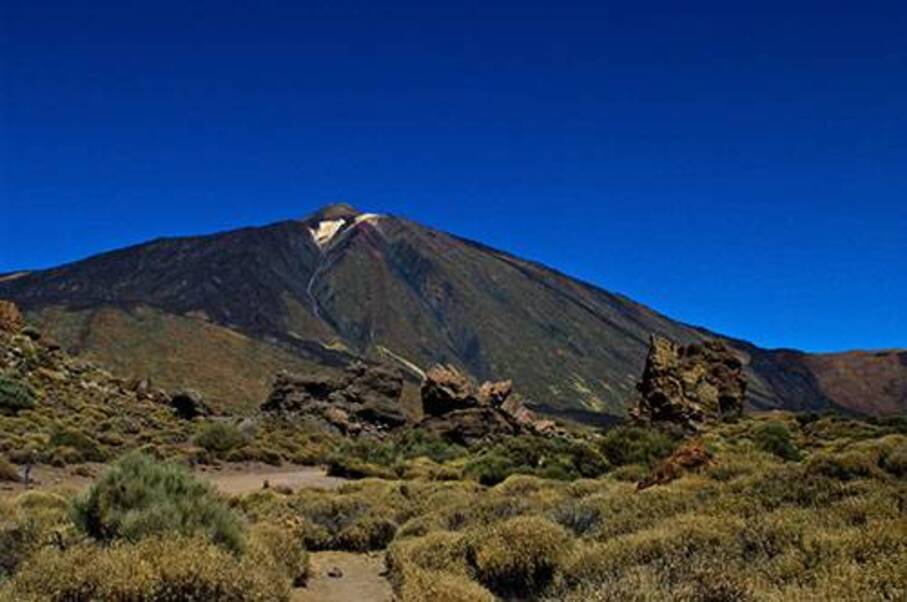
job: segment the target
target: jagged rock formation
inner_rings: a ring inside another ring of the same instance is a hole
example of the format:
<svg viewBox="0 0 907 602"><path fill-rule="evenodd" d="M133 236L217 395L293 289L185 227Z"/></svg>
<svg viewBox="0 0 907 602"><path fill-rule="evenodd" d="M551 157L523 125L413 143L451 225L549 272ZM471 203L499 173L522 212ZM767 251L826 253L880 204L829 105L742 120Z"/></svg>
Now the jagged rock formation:
<svg viewBox="0 0 907 602"><path fill-rule="evenodd" d="M486 382L478 386L453 366L436 366L426 373L422 386L422 400L425 419L418 425L452 442L467 445L498 437L525 433L546 434L556 434L556 427L552 421L538 419L513 393L513 381Z"/></svg>
<svg viewBox="0 0 907 602"><path fill-rule="evenodd" d="M315 422L329 430L348 435L372 435L379 436L391 429L403 426L408 422L401 403L404 387L404 378L400 372L390 367L357 363L348 368L345 372L335 375L297 375L284 372L278 375L269 398L261 406L261 411L289 415L295 415Z"/></svg>
<svg viewBox="0 0 907 602"><path fill-rule="evenodd" d="M421 420L406 413L403 402L406 381L400 372L387 366L357 363L340 375L295 375L284 372L278 375L270 396L261 407L262 411L313 422L330 431L353 436L380 436L406 425L426 429L450 441L467 445L497 437L527 433L554 435L560 433L552 420L540 420L514 395L512 381L487 382L479 386L453 366L437 366L427 372L420 388Z"/></svg>
<svg viewBox="0 0 907 602"><path fill-rule="evenodd" d="M21 314L17 307L14 303L0 299L0 331L8 333L17 333L23 328L24 322Z"/></svg>
<svg viewBox="0 0 907 602"><path fill-rule="evenodd" d="M667 339L653 335L642 379L637 386L640 396L638 404L631 412L631 416L638 421L648 423L664 423L676 425L686 430L695 431L704 423L728 415L739 415L743 410L747 384L742 362L722 341L708 340L700 344L681 346Z"/></svg>

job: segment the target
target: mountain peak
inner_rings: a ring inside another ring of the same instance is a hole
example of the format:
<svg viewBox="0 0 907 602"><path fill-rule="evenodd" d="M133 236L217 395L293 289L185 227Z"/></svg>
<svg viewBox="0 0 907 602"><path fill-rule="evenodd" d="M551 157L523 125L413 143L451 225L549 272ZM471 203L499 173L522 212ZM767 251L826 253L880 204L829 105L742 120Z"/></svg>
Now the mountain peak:
<svg viewBox="0 0 907 602"><path fill-rule="evenodd" d="M324 206L314 213L309 219L316 220L334 220L344 218L355 218L363 214L354 207L346 203L336 203Z"/></svg>

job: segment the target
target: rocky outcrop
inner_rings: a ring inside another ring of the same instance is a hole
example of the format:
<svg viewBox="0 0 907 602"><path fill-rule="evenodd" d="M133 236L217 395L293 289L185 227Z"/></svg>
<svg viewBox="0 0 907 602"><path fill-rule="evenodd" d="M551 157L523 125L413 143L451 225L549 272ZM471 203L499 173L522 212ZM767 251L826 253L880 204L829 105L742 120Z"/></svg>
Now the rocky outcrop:
<svg viewBox="0 0 907 602"><path fill-rule="evenodd" d="M406 424L407 420L400 404L404 386L403 377L399 371L385 366L355 363L339 375L323 374L295 375L285 372L278 375L270 395L261 408L264 412L285 414L308 419L332 431L348 435L372 434L377 435Z"/></svg>
<svg viewBox="0 0 907 602"><path fill-rule="evenodd" d="M487 382L477 385L453 366L436 366L426 373L422 386L422 398L424 418L420 426L451 442L466 445L503 436L527 433L552 434L557 430L553 422L539 420L533 412L527 408L513 392L512 381Z"/></svg>
<svg viewBox="0 0 907 602"><path fill-rule="evenodd" d="M200 417L210 416L212 413L211 409L197 391L190 389L176 391L169 399L169 404L177 416L186 420L193 420Z"/></svg>
<svg viewBox="0 0 907 602"><path fill-rule="evenodd" d="M24 326L24 322L21 314L17 306L10 301L0 300L0 331L12 334L18 333Z"/></svg>
<svg viewBox="0 0 907 602"><path fill-rule="evenodd" d="M699 344L680 346L669 340L653 336L642 379L637 386L640 396L637 406L630 413L635 420L645 423L658 423L674 425L688 431L697 431L702 424L729 415L742 414L747 385L741 360L721 341L709 340Z"/></svg>

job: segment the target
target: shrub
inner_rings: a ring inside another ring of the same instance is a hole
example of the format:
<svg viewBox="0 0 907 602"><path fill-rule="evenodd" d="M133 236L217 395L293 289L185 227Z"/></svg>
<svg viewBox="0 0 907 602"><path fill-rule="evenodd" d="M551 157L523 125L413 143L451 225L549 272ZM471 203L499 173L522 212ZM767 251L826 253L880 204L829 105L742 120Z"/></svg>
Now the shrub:
<svg viewBox="0 0 907 602"><path fill-rule="evenodd" d="M676 440L669 435L654 428L648 428L633 426L619 426L606 431L599 444L602 454L613 466L621 466L629 464L642 464L651 466L657 461L667 457L673 452L677 444Z"/></svg>
<svg viewBox="0 0 907 602"><path fill-rule="evenodd" d="M493 453L485 453L467 463L464 468L464 474L474 479L483 485L492 486L504 481L510 475L521 470L521 465L516 465L509 459ZM523 472L528 473L533 470L529 467L523 467Z"/></svg>
<svg viewBox="0 0 907 602"><path fill-rule="evenodd" d="M57 460L55 464L61 465L85 462L105 462L109 457L107 450L96 440L82 431L72 428L64 428L54 431L50 438L50 445L58 450L55 455Z"/></svg>
<svg viewBox="0 0 907 602"><path fill-rule="evenodd" d="M31 388L23 382L6 377L0 376L0 413L10 415L14 415L23 410L27 410L34 409L36 405L35 394Z"/></svg>
<svg viewBox="0 0 907 602"><path fill-rule="evenodd" d="M13 500L0 500L0 578L11 574L27 559L50 541L65 541L68 523L67 502L61 497L51 493L36 491L31 491L20 495Z"/></svg>
<svg viewBox="0 0 907 602"><path fill-rule="evenodd" d="M219 421L205 423L200 428L194 439L195 444L211 452L218 454L223 454L241 446L245 444L246 440L244 436L237 427L226 422Z"/></svg>
<svg viewBox="0 0 907 602"><path fill-rule="evenodd" d="M895 476L901 478L907 477L907 443L893 449L883 460L883 467L886 471Z"/></svg>
<svg viewBox="0 0 907 602"><path fill-rule="evenodd" d="M213 492L210 486L178 465L160 462L139 453L132 453L122 458L106 470L88 492L73 502L73 514L76 524L91 537L101 541L123 539L134 541L153 535L171 534L186 536L200 536L231 551L238 552L243 548L243 527L239 518Z"/></svg>
<svg viewBox="0 0 907 602"><path fill-rule="evenodd" d="M551 583L569 552L572 541L569 533L560 526L540 517L525 516L513 518L476 533L470 547L469 556L480 582L494 592L504 596L530 597L541 592Z"/></svg>
<svg viewBox="0 0 907 602"><path fill-rule="evenodd" d="M466 560L467 552L467 541L464 534L446 531L435 531L424 536L396 542L389 548L387 556L387 564L395 578L400 577L408 566L415 566L421 569L452 574L468 575L468 568Z"/></svg>
<svg viewBox="0 0 907 602"><path fill-rule="evenodd" d="M255 525L251 533L251 538L254 543L262 547L269 556L274 564L282 568L283 572L289 577L295 587L305 586L310 574L309 556L303 545L302 534L302 525L297 521L288 520L278 524L262 523Z"/></svg>
<svg viewBox="0 0 907 602"><path fill-rule="evenodd" d="M598 450L583 442L525 436L505 439L473 456L464 467L465 474L485 485L492 486L515 474L530 474L550 479L561 480L596 477L610 470L610 464Z"/></svg>
<svg viewBox="0 0 907 602"><path fill-rule="evenodd" d="M800 459L800 451L794 443L792 439L790 431L784 423L776 421L771 421L759 425L754 429L753 438L756 445L760 450L774 455L786 461L796 461Z"/></svg>
<svg viewBox="0 0 907 602"><path fill-rule="evenodd" d="M19 472L16 466L11 463L4 457L0 455L0 482L19 482L21 479Z"/></svg>
<svg viewBox="0 0 907 602"><path fill-rule="evenodd" d="M464 575L454 574L438 571L430 571L414 566L406 568L402 573L399 589L400 599L407 602L495 602L495 596L490 592Z"/></svg>
<svg viewBox="0 0 907 602"><path fill-rule="evenodd" d="M354 457L350 457L337 453L330 456L327 461L327 475L350 479L378 478L393 479L397 476L392 470L386 467L362 461Z"/></svg>
<svg viewBox="0 0 907 602"><path fill-rule="evenodd" d="M266 555L237 558L201 539L151 538L135 544L118 543L110 547L80 545L64 551L47 549L35 555L17 574L10 584L12 599L60 602L99 600L140 600L144 602L172 602L178 600L216 600L226 602L249 602L288 601L290 596L289 581Z"/></svg>
<svg viewBox="0 0 907 602"><path fill-rule="evenodd" d="M876 461L869 454L854 450L838 454L819 453L811 457L807 466L807 474L821 476L842 481L848 481L860 478L869 478L882 474Z"/></svg>

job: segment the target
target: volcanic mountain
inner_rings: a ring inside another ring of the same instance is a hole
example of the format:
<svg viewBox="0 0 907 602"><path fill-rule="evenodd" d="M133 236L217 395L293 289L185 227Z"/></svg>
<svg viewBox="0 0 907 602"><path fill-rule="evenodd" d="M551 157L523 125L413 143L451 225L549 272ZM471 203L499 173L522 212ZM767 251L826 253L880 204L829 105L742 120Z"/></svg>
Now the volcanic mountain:
<svg viewBox="0 0 907 602"><path fill-rule="evenodd" d="M46 270L0 276L0 297L15 301L33 321L74 353L81 353L121 373L149 377L164 387L190 386L225 404L254 405L263 400L276 370L335 370L359 358L395 364L415 378L434 363L452 363L479 379L513 378L519 391L539 410L589 419L624 415L644 363L651 333L688 343L715 334L670 319L627 298L577 280L533 262L396 217L359 212L346 205L332 205L307 218L204 236L160 239ZM834 409L874 413L899 413L907 410L907 352L812 355L790 350L763 350L745 342L725 338L746 360L750 379L749 402L753 408Z"/></svg>

